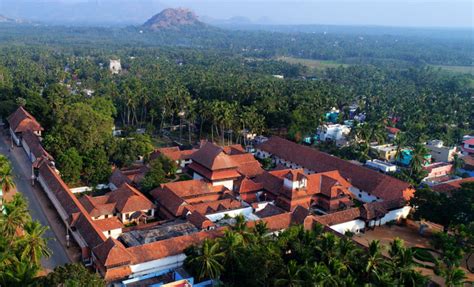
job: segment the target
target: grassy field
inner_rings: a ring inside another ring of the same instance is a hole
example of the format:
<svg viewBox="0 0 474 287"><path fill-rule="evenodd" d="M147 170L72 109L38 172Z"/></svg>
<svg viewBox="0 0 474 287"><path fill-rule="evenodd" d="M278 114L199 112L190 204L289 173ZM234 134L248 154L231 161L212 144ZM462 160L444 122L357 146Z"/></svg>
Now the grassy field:
<svg viewBox="0 0 474 287"><path fill-rule="evenodd" d="M348 65L349 64L344 64L338 63L334 61L322 60L317 60L298 58L283 56L277 58L277 60L286 62L292 64L300 64L307 67L312 70L323 70L329 68L335 68L340 66L347 67Z"/></svg>
<svg viewBox="0 0 474 287"><path fill-rule="evenodd" d="M433 67L438 68L440 68L447 71L458 73L469 74L474 75L474 66L451 66L437 65L433 65Z"/></svg>

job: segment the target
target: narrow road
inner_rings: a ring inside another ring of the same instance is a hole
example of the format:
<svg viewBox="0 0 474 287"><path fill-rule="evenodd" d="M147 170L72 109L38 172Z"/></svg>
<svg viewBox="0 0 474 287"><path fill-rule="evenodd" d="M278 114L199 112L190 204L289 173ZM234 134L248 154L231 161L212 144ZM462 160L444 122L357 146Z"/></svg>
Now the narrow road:
<svg viewBox="0 0 474 287"><path fill-rule="evenodd" d="M21 193L27 198L29 205L29 210L31 215L34 220L38 220L42 225L50 227L45 233L45 237L50 239L48 242L48 246L52 254L50 258L42 258L42 264L43 268L51 270L59 265L63 265L70 262L70 260L65 249L57 237L43 209L45 205L40 203L39 200L38 193L43 192L36 186L31 186L31 165L24 151L21 147L14 147L12 151L9 151L10 147L10 142L9 138L5 136L6 132L0 130L0 153L8 157L11 162L13 169L14 179L16 186L16 190Z"/></svg>

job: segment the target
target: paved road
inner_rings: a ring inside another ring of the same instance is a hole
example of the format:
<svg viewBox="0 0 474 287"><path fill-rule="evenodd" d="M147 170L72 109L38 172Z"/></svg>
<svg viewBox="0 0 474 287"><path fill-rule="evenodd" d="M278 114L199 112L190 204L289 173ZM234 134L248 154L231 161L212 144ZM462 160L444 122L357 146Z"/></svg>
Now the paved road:
<svg viewBox="0 0 474 287"><path fill-rule="evenodd" d="M8 157L12 164L15 182L17 191L22 193L28 200L29 204L29 210L31 215L34 220L38 220L43 226L51 226L39 201L37 193L43 191L31 185L31 166L27 158L26 154L21 147L15 147L13 151L9 151L9 141L6 137L2 135L2 131L0 131L0 153ZM57 239L51 227L45 232L45 237L50 239L48 242L48 246L52 253L51 258L42 258L42 266L46 269L52 269L59 265L63 265L70 262L64 247Z"/></svg>

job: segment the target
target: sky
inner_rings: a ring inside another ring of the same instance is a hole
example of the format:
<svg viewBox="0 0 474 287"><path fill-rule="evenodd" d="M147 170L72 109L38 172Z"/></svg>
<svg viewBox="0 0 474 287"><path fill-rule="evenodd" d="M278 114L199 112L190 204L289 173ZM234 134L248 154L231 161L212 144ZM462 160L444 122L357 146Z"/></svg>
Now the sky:
<svg viewBox="0 0 474 287"><path fill-rule="evenodd" d="M171 7L184 7L192 9L203 19L226 19L234 17L245 17L255 23L274 24L318 24L341 25L369 25L423 27L474 27L474 1L465 0L331 0L218 0L0 0L0 13L6 16L41 20L45 22L71 22L78 21L94 23L98 22L128 23L141 23L164 8Z"/></svg>

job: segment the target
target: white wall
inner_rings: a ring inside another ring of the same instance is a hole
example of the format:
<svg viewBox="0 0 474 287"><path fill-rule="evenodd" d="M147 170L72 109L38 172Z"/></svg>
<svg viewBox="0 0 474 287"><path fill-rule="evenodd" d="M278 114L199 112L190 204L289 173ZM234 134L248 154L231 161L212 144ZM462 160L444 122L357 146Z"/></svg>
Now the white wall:
<svg viewBox="0 0 474 287"><path fill-rule="evenodd" d="M206 215L207 218L213 222L215 222L223 218L226 214L231 217L233 218L239 215L244 215L242 216L247 217L251 215L253 211L252 207L244 207L246 208L236 209L230 210L217 213L210 214Z"/></svg>
<svg viewBox="0 0 474 287"><path fill-rule="evenodd" d="M233 189L233 180L224 180L222 181L214 181L212 182L212 186L221 186L221 185L226 187L227 188L232 191Z"/></svg>
<svg viewBox="0 0 474 287"><path fill-rule="evenodd" d="M348 231L350 231L354 233L359 233L360 231L361 230L365 228L365 222L361 220L357 219L358 220L354 220L347 222L330 226L330 228L342 234L344 234Z"/></svg>
<svg viewBox="0 0 474 287"><path fill-rule="evenodd" d="M183 253L177 255L171 256L138 264L129 266L132 272L131 277L135 277L144 275L150 273L157 272L165 270L182 266L183 263L186 257Z"/></svg>
<svg viewBox="0 0 474 287"><path fill-rule="evenodd" d="M108 231L103 231L104 236L106 236L106 238L113 237L111 238L117 239L122 233L122 228L117 228L119 229L114 229L110 230L110 235L109 235Z"/></svg>
<svg viewBox="0 0 474 287"><path fill-rule="evenodd" d="M367 193L358 189L358 188L352 186L352 187L349 188L349 191L354 195L357 200L362 201L368 203L376 201L382 201L381 199L377 199L377 197L373 195L370 195Z"/></svg>
<svg viewBox="0 0 474 287"><path fill-rule="evenodd" d="M20 141L19 139L13 131L13 129L12 131L10 127L10 133L13 140L17 146L20 146Z"/></svg>

